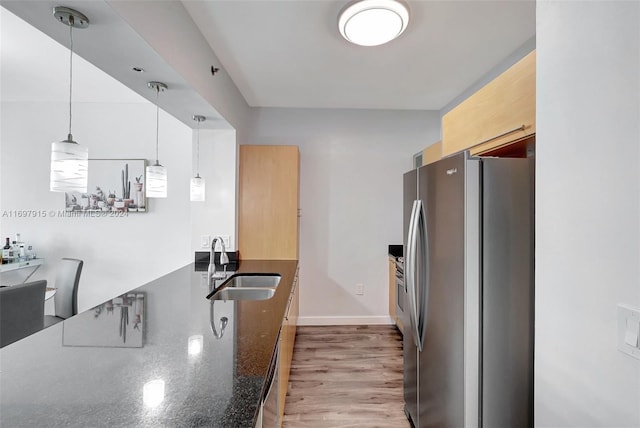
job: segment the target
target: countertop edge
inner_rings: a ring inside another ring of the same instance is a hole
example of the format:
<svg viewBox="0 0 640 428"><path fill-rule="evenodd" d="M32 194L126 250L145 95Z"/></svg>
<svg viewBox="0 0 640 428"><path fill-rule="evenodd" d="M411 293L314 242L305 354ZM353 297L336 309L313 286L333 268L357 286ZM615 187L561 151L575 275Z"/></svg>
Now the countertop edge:
<svg viewBox="0 0 640 428"><path fill-rule="evenodd" d="M262 376L264 378L263 383L253 419L253 426L256 426L261 403L266 394L268 385L265 382L270 368L272 364L278 364L274 361L285 315L294 282L299 266L299 260L239 260L235 274L242 273L276 273L280 274L282 278L275 295L271 299L277 299L277 307L279 323L278 330L274 340L270 345L266 345L270 350L270 359L265 371ZM273 265L283 264L290 265L285 269L274 269Z"/></svg>

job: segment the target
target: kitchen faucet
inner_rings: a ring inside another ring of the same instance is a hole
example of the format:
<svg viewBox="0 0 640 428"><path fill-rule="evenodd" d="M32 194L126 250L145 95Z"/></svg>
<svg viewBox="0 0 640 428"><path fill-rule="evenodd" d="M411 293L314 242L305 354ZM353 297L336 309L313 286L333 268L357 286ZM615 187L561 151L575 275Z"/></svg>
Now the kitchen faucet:
<svg viewBox="0 0 640 428"><path fill-rule="evenodd" d="M226 268L229 263L229 259L226 253L226 248L223 239L219 236L215 236L212 241L210 255L210 262L208 268L209 286L214 285L216 279L226 279ZM216 275L216 265L214 260L215 252L215 244L219 239L221 246L221 251L219 259L219 264L223 265L223 273L220 275Z"/></svg>

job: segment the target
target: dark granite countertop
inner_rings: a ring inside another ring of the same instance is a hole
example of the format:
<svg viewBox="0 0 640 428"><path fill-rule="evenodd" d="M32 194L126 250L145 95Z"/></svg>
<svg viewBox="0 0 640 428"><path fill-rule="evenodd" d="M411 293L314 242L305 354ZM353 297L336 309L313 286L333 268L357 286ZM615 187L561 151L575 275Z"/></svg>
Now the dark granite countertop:
<svg viewBox="0 0 640 428"><path fill-rule="evenodd" d="M213 303L204 297L209 293L205 272L198 271L190 264L121 296L1 349L0 356L0 427L62 426L105 427L252 427L255 423L266 375L275 347L297 266L297 261L240 261L237 272L265 272L282 274L275 297L262 301L217 301ZM144 386L155 380L164 380L164 399L154 407L145 404ZM216 332L220 335L220 320L224 316L228 321L221 338L215 338L210 320L214 319ZM190 340L197 345L189 347Z"/></svg>

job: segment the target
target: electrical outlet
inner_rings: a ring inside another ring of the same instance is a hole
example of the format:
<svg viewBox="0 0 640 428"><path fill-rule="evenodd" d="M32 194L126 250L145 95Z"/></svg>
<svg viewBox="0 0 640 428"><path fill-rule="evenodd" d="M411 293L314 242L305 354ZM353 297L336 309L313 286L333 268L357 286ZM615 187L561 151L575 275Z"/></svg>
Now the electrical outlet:
<svg viewBox="0 0 640 428"><path fill-rule="evenodd" d="M640 310L629 307L625 305L619 304L617 308L618 330L617 334L618 350L632 357L640 360Z"/></svg>
<svg viewBox="0 0 640 428"><path fill-rule="evenodd" d="M223 240L225 247L226 250L228 251L230 247L230 235L213 235L215 236L219 236ZM221 251L222 249L221 244L220 242L216 242L216 245L214 251Z"/></svg>
<svg viewBox="0 0 640 428"><path fill-rule="evenodd" d="M210 247L210 236L208 235L201 235L201 248L204 248L209 249Z"/></svg>
<svg viewBox="0 0 640 428"><path fill-rule="evenodd" d="M359 283L357 284L356 285L356 289L355 294L358 295L363 295L364 293L364 284L360 283Z"/></svg>

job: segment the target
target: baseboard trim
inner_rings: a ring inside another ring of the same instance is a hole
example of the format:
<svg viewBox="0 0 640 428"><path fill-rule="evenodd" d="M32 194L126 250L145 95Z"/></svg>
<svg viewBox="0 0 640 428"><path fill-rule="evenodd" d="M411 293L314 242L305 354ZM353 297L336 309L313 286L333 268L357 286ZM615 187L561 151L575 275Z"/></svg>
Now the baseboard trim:
<svg viewBox="0 0 640 428"><path fill-rule="evenodd" d="M297 325L302 326L317 326L340 325L390 325L394 324L390 316L299 316Z"/></svg>

